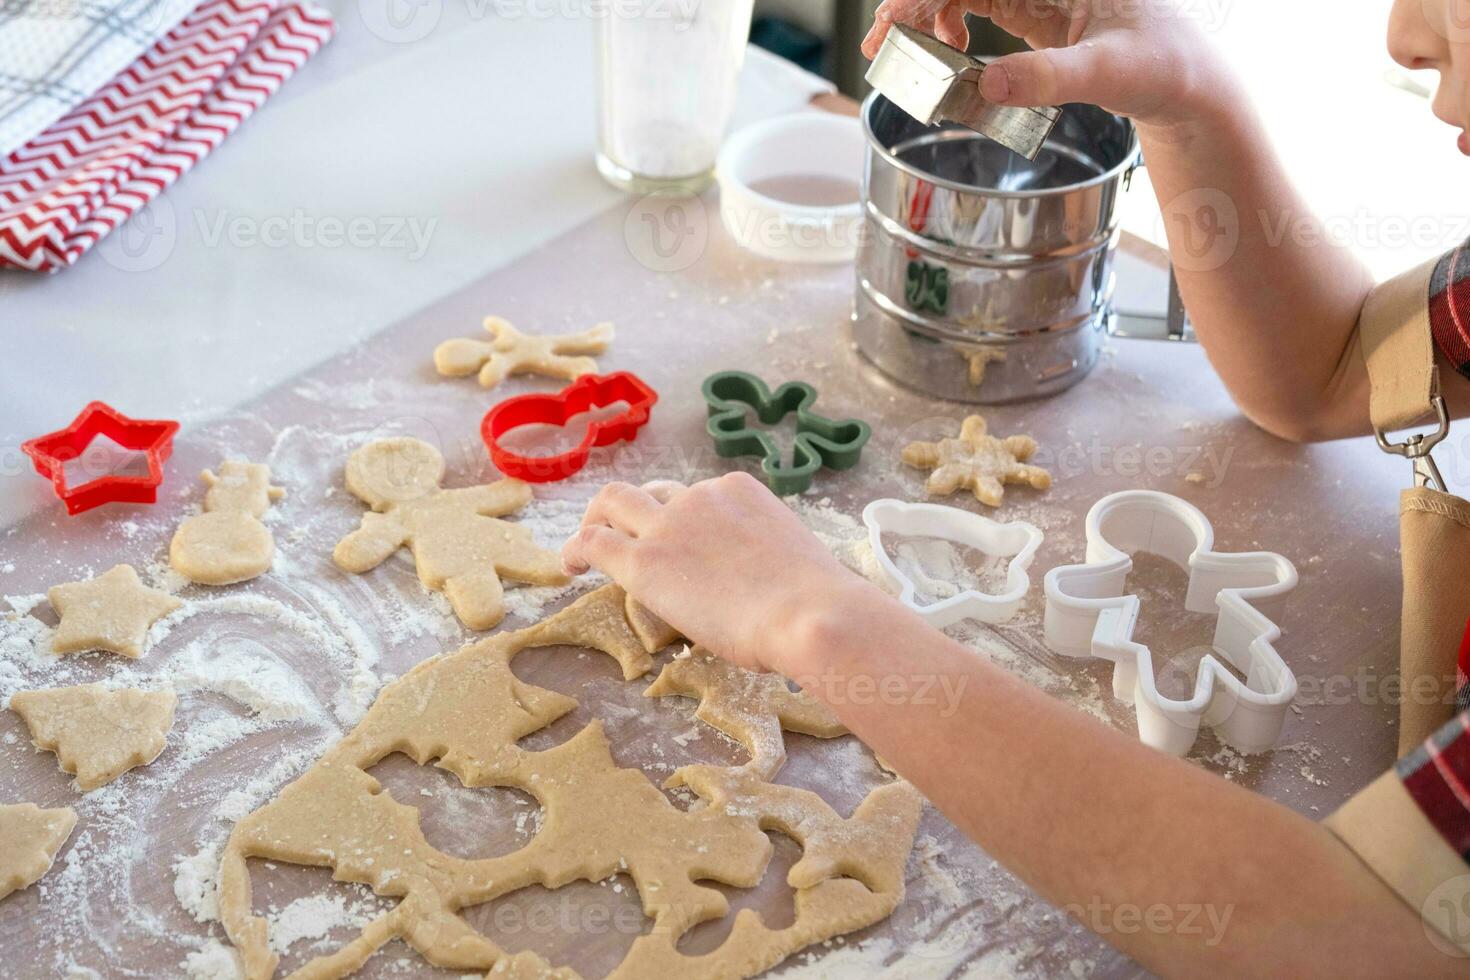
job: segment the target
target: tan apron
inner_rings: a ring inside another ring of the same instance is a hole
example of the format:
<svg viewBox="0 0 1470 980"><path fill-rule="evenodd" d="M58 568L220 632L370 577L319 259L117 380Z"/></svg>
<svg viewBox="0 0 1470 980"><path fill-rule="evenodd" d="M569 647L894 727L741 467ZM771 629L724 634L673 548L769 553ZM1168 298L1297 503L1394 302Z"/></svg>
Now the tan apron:
<svg viewBox="0 0 1470 980"><path fill-rule="evenodd" d="M1371 382L1370 412L1380 446L1413 462L1414 486L1401 495L1401 544L1403 587L1400 668L1403 696L1400 708L1399 755L1409 753L1455 715L1456 657L1470 609L1470 502L1448 493L1428 451L1448 432L1447 414L1440 391L1429 319L1430 282L1437 259L1377 287L1365 303L1359 325L1359 337ZM1463 910L1470 907L1470 865L1444 840L1390 769L1328 818L1325 824L1450 943L1470 954ZM1394 443L1388 435L1434 416L1438 429Z"/></svg>

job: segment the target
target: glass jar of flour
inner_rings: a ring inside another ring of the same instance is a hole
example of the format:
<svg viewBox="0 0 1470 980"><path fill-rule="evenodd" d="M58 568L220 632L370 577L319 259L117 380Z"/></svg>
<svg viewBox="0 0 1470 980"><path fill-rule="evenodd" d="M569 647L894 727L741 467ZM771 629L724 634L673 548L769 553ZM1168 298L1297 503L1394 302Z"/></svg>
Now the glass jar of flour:
<svg viewBox="0 0 1470 980"><path fill-rule="evenodd" d="M718 151L734 103L739 69L749 34L753 0L606 0L598 5L599 130L597 162L600 173L614 186L640 194L658 191L697 193L710 184Z"/></svg>

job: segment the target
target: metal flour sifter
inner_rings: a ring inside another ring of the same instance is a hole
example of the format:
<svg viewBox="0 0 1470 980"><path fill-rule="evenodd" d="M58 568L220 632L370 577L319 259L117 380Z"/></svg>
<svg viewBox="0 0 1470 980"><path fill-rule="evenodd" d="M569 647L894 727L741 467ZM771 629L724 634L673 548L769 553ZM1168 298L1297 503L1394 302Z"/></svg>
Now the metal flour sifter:
<svg viewBox="0 0 1470 980"><path fill-rule="evenodd" d="M1029 108L995 106L980 97L978 82L984 63L917 31L894 24L866 76L876 89L862 105L861 120L868 145L862 188L862 231L857 252L853 339L867 357L893 378L938 397L978 403L996 403L1052 394L1081 380L1096 363L1105 336L1115 329L1113 261L1119 239L1118 198L1142 158L1132 122L1091 105ZM1185 338L1182 307L1176 307L1162 336Z"/></svg>

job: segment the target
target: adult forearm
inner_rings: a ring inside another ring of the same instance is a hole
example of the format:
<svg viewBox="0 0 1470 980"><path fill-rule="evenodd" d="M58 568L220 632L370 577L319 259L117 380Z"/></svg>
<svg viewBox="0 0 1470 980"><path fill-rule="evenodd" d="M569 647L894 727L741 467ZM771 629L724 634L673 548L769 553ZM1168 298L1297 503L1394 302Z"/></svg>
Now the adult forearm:
<svg viewBox="0 0 1470 980"><path fill-rule="evenodd" d="M1243 411L1266 429L1291 439L1329 438L1367 432L1367 382L1360 358L1350 353L1355 324L1373 278L1344 243L1334 242L1290 182L1257 116L1228 70L1220 68L1198 73L1208 90L1189 94L1194 107L1184 120L1139 128L1149 174L1157 195L1182 295L1198 335L1213 364Z"/></svg>
<svg viewBox="0 0 1470 980"><path fill-rule="evenodd" d="M890 600L866 590L814 606L842 612L810 618L799 630L784 670L832 706L844 723L894 769L914 783L951 821L1050 901L1075 915L1125 952L1166 975L1212 972L1311 975L1327 970L1322 950L1330 947L1335 973L1424 961L1435 970L1444 968L1413 915L1323 827L1193 766L1154 751L1043 694L922 623Z"/></svg>

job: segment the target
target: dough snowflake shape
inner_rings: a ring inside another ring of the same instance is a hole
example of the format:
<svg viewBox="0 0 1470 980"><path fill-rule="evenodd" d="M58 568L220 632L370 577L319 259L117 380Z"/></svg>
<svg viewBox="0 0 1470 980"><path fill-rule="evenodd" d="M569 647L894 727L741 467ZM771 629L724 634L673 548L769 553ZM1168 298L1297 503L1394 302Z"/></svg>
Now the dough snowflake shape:
<svg viewBox="0 0 1470 980"><path fill-rule="evenodd" d="M363 517L361 527L339 541L333 553L334 562L345 571L359 573L371 570L404 545L410 547L423 586L445 594L459 619L470 629L490 629L499 623L505 615L501 576L540 585L559 585L571 581L562 569L559 555L536 545L529 528L498 519L521 508L533 498L529 484L508 478L491 484L447 490L440 487L445 461L436 448L416 438L400 437L375 441L353 452L346 466L347 489L375 510Z"/></svg>
<svg viewBox="0 0 1470 980"><path fill-rule="evenodd" d="M78 815L70 808L42 809L31 803L0 806L0 899L39 880L50 868L56 855L75 827Z"/></svg>
<svg viewBox="0 0 1470 980"><path fill-rule="evenodd" d="M598 371L598 364L590 355L604 352L613 339L614 329L612 323L601 323L586 331L568 335L525 335L503 318L491 316L483 320L484 329L491 334L492 340L453 339L439 344L434 353L435 367L444 376L464 376L477 373L482 387L491 388L510 375L527 373L568 380Z"/></svg>
<svg viewBox="0 0 1470 980"><path fill-rule="evenodd" d="M272 502L284 496L284 489L270 484L270 470L266 465L227 459L221 463L218 474L205 469L201 477L209 487L203 505L204 512L188 519L180 525L170 544L170 566L193 582L210 585L225 585L250 580L269 570L274 556L274 544L270 531L260 520Z"/></svg>
<svg viewBox="0 0 1470 980"><path fill-rule="evenodd" d="M59 655L96 649L104 650L135 659L141 656L147 632L152 623L182 606L181 600L164 592L143 586L131 565L120 564L94 579L55 586L48 590L48 600L61 619L52 640L52 650Z"/></svg>
<svg viewBox="0 0 1470 980"><path fill-rule="evenodd" d="M964 419L959 437L944 438L938 442L914 442L902 449L901 460L909 466L933 470L925 483L926 492L936 496L949 495L962 488L971 489L976 499L987 506L996 507L1002 503L1005 484L1028 484L1035 489L1045 490L1052 484L1048 470L1026 463L1037 451L1037 443L1028 435L1014 435L1002 439L988 434L985 419L979 415L971 415Z"/></svg>
<svg viewBox="0 0 1470 980"><path fill-rule="evenodd" d="M164 749L167 731L172 727L177 698L172 691L147 692L135 689L110 690L96 684L21 692L11 696L10 707L24 720L38 748L56 753L61 769L76 776L76 785L83 793L101 787L133 767L150 764Z"/></svg>

